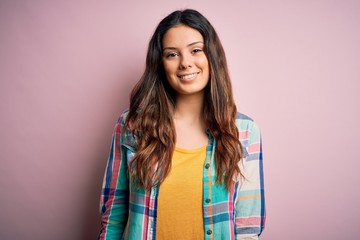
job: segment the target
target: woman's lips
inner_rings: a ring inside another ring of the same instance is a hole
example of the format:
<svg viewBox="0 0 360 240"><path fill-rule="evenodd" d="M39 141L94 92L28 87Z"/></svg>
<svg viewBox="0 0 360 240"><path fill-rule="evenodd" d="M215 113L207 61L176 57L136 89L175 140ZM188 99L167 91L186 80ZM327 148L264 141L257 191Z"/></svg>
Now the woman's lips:
<svg viewBox="0 0 360 240"><path fill-rule="evenodd" d="M196 72L198 73L185 74L177 76L182 80L187 81L188 81L193 79L200 73Z"/></svg>

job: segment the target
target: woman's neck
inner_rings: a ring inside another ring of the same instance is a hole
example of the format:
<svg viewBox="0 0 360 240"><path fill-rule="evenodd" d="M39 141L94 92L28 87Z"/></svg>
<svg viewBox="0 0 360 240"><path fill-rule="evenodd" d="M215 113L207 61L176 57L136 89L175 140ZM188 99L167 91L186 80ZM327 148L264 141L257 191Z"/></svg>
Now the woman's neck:
<svg viewBox="0 0 360 240"><path fill-rule="evenodd" d="M205 146L208 142L208 137L205 131L206 128L204 118L203 112L204 98L204 94L203 93L199 94L193 95L178 96L176 100L176 105L174 111L174 121L176 133L176 146L181 147L187 149L194 149L199 148Z"/></svg>
<svg viewBox="0 0 360 240"><path fill-rule="evenodd" d="M176 101L176 105L174 111L174 120L182 120L192 124L196 123L200 123L203 124L203 112L204 98L204 94L202 93L198 93L200 94L192 95L185 95L177 96Z"/></svg>

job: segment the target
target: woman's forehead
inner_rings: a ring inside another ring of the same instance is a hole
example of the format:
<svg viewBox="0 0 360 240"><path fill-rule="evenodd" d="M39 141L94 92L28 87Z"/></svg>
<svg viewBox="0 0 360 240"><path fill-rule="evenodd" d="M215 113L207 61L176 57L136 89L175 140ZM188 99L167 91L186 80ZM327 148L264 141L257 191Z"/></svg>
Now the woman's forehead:
<svg viewBox="0 0 360 240"><path fill-rule="evenodd" d="M179 25L171 28L166 32L162 40L163 48L169 48L186 47L195 43L204 43L204 41L203 37L199 31L193 28L183 25Z"/></svg>

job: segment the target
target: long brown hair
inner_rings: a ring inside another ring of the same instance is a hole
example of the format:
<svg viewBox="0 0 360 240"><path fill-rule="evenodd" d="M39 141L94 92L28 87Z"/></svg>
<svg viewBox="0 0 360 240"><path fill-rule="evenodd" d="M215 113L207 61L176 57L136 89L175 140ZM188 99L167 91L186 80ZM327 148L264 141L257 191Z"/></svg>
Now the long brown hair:
<svg viewBox="0 0 360 240"><path fill-rule="evenodd" d="M175 147L176 134L172 115L172 111L175 105L175 93L168 83L165 74L162 62L162 41L166 31L177 25L185 25L197 30L202 34L205 42L205 53L209 61L210 73L210 80L205 90L204 108L203 112L205 123L216 141L215 163L218 183L225 183L226 187L230 188L233 176L242 175L238 165L243 156L243 149L239 139L239 133L235 123L237 111L233 97L231 84L224 51L221 43L213 27L205 17L195 10L188 9L181 11L175 11L163 19L157 27L149 43L146 60L146 68L140 80L133 89L130 99L130 109L124 126L130 130L137 140L137 151L130 165L129 171L132 178L139 186L148 190L152 187L160 184L170 171L172 155Z"/></svg>

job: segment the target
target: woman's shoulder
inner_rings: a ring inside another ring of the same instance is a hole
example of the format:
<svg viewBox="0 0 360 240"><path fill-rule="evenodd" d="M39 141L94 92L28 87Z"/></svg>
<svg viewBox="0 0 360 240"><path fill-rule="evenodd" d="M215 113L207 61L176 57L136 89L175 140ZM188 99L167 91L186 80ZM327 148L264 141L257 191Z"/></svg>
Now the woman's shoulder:
<svg viewBox="0 0 360 240"><path fill-rule="evenodd" d="M120 114L120 115L117 120L117 124L120 125L124 126L124 125L126 121L127 116L128 116L129 111L130 110L127 109L123 110Z"/></svg>
<svg viewBox="0 0 360 240"><path fill-rule="evenodd" d="M237 123L238 127L245 128L243 127L248 127L248 125L250 125L254 123L254 119L243 113L239 112L237 112L236 117L236 125Z"/></svg>
<svg viewBox="0 0 360 240"><path fill-rule="evenodd" d="M136 140L137 135L136 132L133 134L130 129L128 129L125 125L126 120L130 110L126 109L125 110L121 112L120 116L119 116L116 124L118 129L120 129L121 139L121 144L127 148L135 151L137 147Z"/></svg>
<svg viewBox="0 0 360 240"><path fill-rule="evenodd" d="M243 113L239 112L237 112L236 119L236 120L240 120L253 121L253 119L247 115Z"/></svg>
<svg viewBox="0 0 360 240"><path fill-rule="evenodd" d="M240 112L237 112L236 119L236 124L240 132L245 131L259 131L259 129L256 123L253 118L252 118L245 114Z"/></svg>

